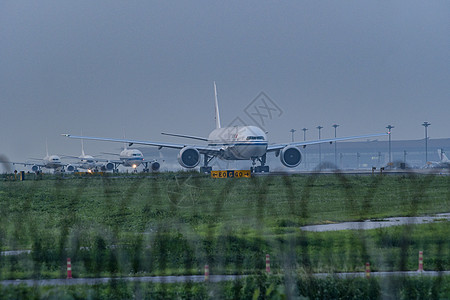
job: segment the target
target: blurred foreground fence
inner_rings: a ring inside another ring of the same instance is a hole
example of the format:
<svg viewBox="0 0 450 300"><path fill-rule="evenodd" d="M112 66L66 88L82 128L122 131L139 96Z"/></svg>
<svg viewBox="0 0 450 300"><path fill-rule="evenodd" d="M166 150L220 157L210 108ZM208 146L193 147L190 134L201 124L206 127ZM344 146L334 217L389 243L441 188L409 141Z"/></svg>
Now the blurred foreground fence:
<svg viewBox="0 0 450 300"><path fill-rule="evenodd" d="M419 225L413 218L405 225L392 227L371 226L366 220L381 221L385 217L414 217L450 212L450 177L437 174L419 175L411 172L398 175L346 175L338 171L327 175L321 174L322 169L329 169L330 165L323 165L309 175L258 176L248 179L214 179L195 173L174 173L146 175L110 175L98 176L44 175L39 181L30 176L24 181L17 181L7 174L2 177L0 193L0 248L0 276L3 281L2 294L13 297L17 294L42 297L63 295L77 298L240 298L269 299L307 297L314 299L331 298L450 298L450 280L444 271L450 270L450 226L446 216ZM358 230L314 232L303 230L303 226L314 224L332 224L346 221L361 221ZM48 287L30 287L13 285L5 280L32 279L41 284L40 279L65 279L63 287L49 280ZM68 257L73 278L115 278L104 283L96 281L67 286ZM423 274L414 277L391 273L399 271L417 271L419 267L419 251L423 251ZM370 265L370 277L365 279L366 263ZM143 282L131 280L127 277L141 278ZM236 274L243 277L224 277ZM425 276L432 270L434 276Z"/></svg>

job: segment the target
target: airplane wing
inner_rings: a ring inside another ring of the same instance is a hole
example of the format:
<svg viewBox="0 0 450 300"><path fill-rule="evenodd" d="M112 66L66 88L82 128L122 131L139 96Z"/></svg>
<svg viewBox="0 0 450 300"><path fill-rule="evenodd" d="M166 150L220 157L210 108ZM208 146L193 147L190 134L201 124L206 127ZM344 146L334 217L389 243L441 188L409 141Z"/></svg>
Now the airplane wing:
<svg viewBox="0 0 450 300"><path fill-rule="evenodd" d="M99 158L94 158L93 160L96 162L110 162L110 160L109 159Z"/></svg>
<svg viewBox="0 0 450 300"><path fill-rule="evenodd" d="M158 149L164 148L181 149L188 146L195 148L202 154L216 155L220 153L220 148L218 147L198 145L184 144L169 143L157 142L138 140L122 139L106 138L97 137L79 136L68 134L63 134L61 135L70 138L88 140L93 140L114 142L123 143L128 143L130 146L134 144L153 146L160 148Z"/></svg>
<svg viewBox="0 0 450 300"><path fill-rule="evenodd" d="M61 157L59 158L63 158L78 159L79 161L79 157L77 156L63 155L59 155L59 154L57 155Z"/></svg>
<svg viewBox="0 0 450 300"><path fill-rule="evenodd" d="M111 155L116 156L120 156L120 154L116 153L105 152L101 152L101 154Z"/></svg>
<svg viewBox="0 0 450 300"><path fill-rule="evenodd" d="M143 162L146 163L153 163L158 161L155 159L144 159Z"/></svg>
<svg viewBox="0 0 450 300"><path fill-rule="evenodd" d="M33 165L34 166L44 167L44 165L39 163L22 162L5 161L0 161L0 163L8 163L14 165L18 165L29 166Z"/></svg>
<svg viewBox="0 0 450 300"><path fill-rule="evenodd" d="M109 160L107 161L115 164L123 164L123 161L121 160Z"/></svg>
<svg viewBox="0 0 450 300"><path fill-rule="evenodd" d="M178 134L166 133L164 133L164 132L160 134L164 135L178 137L186 138L191 139L199 140L204 141L208 141L208 139L206 138L194 136Z"/></svg>
<svg viewBox="0 0 450 300"><path fill-rule="evenodd" d="M338 141L352 140L355 139L368 138L372 137L385 136L389 134L390 133L381 133L379 134L373 134L367 135L355 136L336 138L325 139L309 141L297 142L290 143L276 144L272 144L268 146L267 151L268 152L278 151L282 149L287 146L293 146L298 147L302 146L305 147L308 145L320 144L325 143L330 143Z"/></svg>
<svg viewBox="0 0 450 300"><path fill-rule="evenodd" d="M77 161L71 163L69 164L78 166L84 164L82 163L83 159L78 156L62 155L58 155L63 159L73 159ZM102 158L98 158L94 156L92 160L97 163L102 162L110 162L110 160ZM109 153L104 153L107 154L111 154Z"/></svg>
<svg viewBox="0 0 450 300"><path fill-rule="evenodd" d="M9 163L13 165L21 165L25 167L28 166L36 166L40 168L46 168L46 165L41 163L20 162L4 161L0 161L0 163ZM62 163L61 162L60 167L64 167L68 166L68 164Z"/></svg>

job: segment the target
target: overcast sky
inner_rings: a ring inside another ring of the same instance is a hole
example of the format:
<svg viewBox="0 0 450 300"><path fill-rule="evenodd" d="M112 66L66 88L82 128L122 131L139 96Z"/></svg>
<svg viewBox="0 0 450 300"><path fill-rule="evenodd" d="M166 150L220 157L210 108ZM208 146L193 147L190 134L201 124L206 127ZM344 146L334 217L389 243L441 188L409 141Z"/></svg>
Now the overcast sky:
<svg viewBox="0 0 450 300"><path fill-rule="evenodd" d="M80 153L80 141L60 137L60 133L68 133L121 138L125 133L128 138L158 141L182 141L175 138L160 136L162 131L205 136L214 128L214 102L213 81L217 82L222 123L226 125L238 117L240 123L255 124L258 118L251 119L252 101L263 91L280 110L265 120L264 127L269 133L270 142L291 141L290 128L297 129L296 139L303 138L301 127L309 128L307 139L317 138L316 126L322 125L322 138L334 136L333 123L339 123L338 136L383 132L388 124L394 125L392 139L421 139L424 135L423 121L430 121L429 134L430 138L449 138L450 116L450 1L129 1L31 1L5 0L0 2L0 138L1 144L0 153L16 161L45 156L46 138L51 153L76 155ZM92 154L119 149L116 143L86 142L86 151Z"/></svg>

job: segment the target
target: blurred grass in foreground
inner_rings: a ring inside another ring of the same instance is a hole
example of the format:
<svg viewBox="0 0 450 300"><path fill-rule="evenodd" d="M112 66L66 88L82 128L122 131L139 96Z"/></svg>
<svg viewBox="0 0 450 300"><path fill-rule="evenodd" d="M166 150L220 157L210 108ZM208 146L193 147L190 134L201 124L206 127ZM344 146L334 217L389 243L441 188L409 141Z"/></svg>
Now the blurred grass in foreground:
<svg viewBox="0 0 450 300"><path fill-rule="evenodd" d="M372 230L316 233L304 232L299 229L301 225L372 219L394 216L416 216L450 211L450 178L438 176L357 176L330 175L278 177L274 176L248 179L216 179L187 174L162 174L151 177L114 178L110 177L72 177L37 180L0 182L0 246L1 250L31 249L33 253L0 257L0 277L4 279L29 278L65 278L66 258L71 257L74 277L168 275L202 274L204 265L209 263L212 274L256 274L265 268L264 254L270 253L272 273L281 274L293 270L300 272L324 272L363 271L365 262L370 262L373 270L417 270L418 250L424 251L425 270L450 270L450 249L448 220L433 224L411 225Z"/></svg>

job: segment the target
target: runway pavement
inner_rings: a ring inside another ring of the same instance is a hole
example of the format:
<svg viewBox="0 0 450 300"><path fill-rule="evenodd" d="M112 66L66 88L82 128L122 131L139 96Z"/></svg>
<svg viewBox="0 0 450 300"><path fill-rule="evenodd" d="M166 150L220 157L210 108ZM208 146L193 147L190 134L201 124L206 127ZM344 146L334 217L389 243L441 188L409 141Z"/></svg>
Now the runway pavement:
<svg viewBox="0 0 450 300"><path fill-rule="evenodd" d="M141 282L164 283L200 282L205 281L205 276L201 275L193 275L189 276L162 276L140 277L120 277L114 278L110 277L100 278L83 278L61 279L50 279L34 280L30 279L26 280L6 280L0 281L0 285L19 285L23 284L29 286L50 286L73 285L92 285L109 283L114 280L122 280L132 282ZM230 281L245 277L247 275L210 275L208 281L213 282Z"/></svg>
<svg viewBox="0 0 450 300"><path fill-rule="evenodd" d="M20 280L6 280L0 281L0 284L4 286L15 285L38 286L58 286L81 285L87 285L106 284L116 280L121 280L131 282L173 283L194 282L204 282L206 278L202 275L193 275L189 276L163 276L141 277L127 277L113 278L109 277L105 278L80 278L66 279ZM424 271L420 272L416 271L405 271L403 272L371 272L369 276L382 278L391 277L419 277L421 276L428 277L450 276L450 271L443 271L439 272L435 271ZM353 273L321 273L309 274L314 277L323 278L331 276L341 278L349 278L366 277L366 272L355 272ZM248 275L210 275L208 282L214 282L231 281L247 277Z"/></svg>

